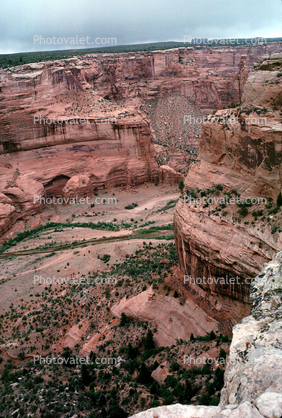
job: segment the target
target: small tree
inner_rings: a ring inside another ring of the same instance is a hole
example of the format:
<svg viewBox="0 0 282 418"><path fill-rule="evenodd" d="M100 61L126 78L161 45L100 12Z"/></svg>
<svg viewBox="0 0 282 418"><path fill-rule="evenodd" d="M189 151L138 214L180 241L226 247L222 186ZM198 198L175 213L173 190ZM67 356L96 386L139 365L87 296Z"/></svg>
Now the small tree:
<svg viewBox="0 0 282 418"><path fill-rule="evenodd" d="M153 379L152 379L150 370L148 368L145 364L146 363L142 363L140 367L140 370L138 375L136 379L137 384L138 383L145 384L149 384L151 383Z"/></svg>
<svg viewBox="0 0 282 418"><path fill-rule="evenodd" d="M224 358L225 359L226 358L226 354L225 350L221 348L220 350L219 357L220 358Z"/></svg>
<svg viewBox="0 0 282 418"><path fill-rule="evenodd" d="M184 183L182 179L179 181L179 185L178 186L180 191L182 192L184 188Z"/></svg>
<svg viewBox="0 0 282 418"><path fill-rule="evenodd" d="M121 315L121 317L119 326L123 326L130 322L129 318L128 318L124 312L122 312Z"/></svg>
<svg viewBox="0 0 282 418"><path fill-rule="evenodd" d="M135 348L133 348L131 343L129 342L127 349L127 352L128 358L133 359L137 356L138 352L139 351Z"/></svg>
<svg viewBox="0 0 282 418"><path fill-rule="evenodd" d="M216 339L216 336L213 330L210 332L210 339L212 340Z"/></svg>
<svg viewBox="0 0 282 418"><path fill-rule="evenodd" d="M153 340L153 334L151 330L152 329L149 329L146 336L144 340L144 346L145 350L149 350L155 348L155 344Z"/></svg>
<svg viewBox="0 0 282 418"><path fill-rule="evenodd" d="M89 386L92 380L88 369L86 365L84 364L82 364L81 369L81 376L82 382L84 385L85 386Z"/></svg>
<svg viewBox="0 0 282 418"><path fill-rule="evenodd" d="M277 198L277 207L278 207L282 206L282 197L281 192L280 192Z"/></svg>

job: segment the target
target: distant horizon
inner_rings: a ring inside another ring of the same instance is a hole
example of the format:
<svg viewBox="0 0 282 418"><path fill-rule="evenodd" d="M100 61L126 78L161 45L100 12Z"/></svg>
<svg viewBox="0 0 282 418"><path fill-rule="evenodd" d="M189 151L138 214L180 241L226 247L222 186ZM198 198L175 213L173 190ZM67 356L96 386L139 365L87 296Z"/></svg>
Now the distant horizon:
<svg viewBox="0 0 282 418"><path fill-rule="evenodd" d="M0 52L0 56L10 55L35 53L36 54L44 53L71 52L80 52L78 51L109 49L132 47L152 46L156 47L159 43L160 48L162 44L177 44L175 45L183 44L183 46L194 46L223 47L227 46L234 47L245 45L254 45L262 45L264 40L267 42L278 42L282 41L282 36L270 36L266 37L260 36L256 36L252 37L231 37L227 38L217 37L195 37L189 38L193 41L207 40L210 43L204 42L189 42L189 39L187 37L187 43L182 40L157 41L145 42L138 42L123 44L104 45L98 46L92 46L92 45L87 48L83 47L79 48L46 49L36 50L31 50L8 52ZM170 49L169 45L161 47L164 49ZM259 43L254 42L254 40L259 40ZM217 41L216 43L212 43L212 41ZM228 41L224 43L219 41ZM233 41L233 43L227 42L229 41ZM236 43L237 40L241 43ZM248 43L245 43L247 39Z"/></svg>
<svg viewBox="0 0 282 418"><path fill-rule="evenodd" d="M282 36L282 26L281 22L282 8L282 0L275 0L268 3L262 0L216 0L212 3L208 0L176 0L172 2L168 0L143 0L143 2L131 2L127 0L119 0L114 2L110 0L72 0L50 1L36 0L2 0L1 4L0 25L0 54L9 54L31 52L76 49L112 46L135 45L162 42L182 42L188 38L229 39L276 38ZM77 38L82 40L77 43Z"/></svg>

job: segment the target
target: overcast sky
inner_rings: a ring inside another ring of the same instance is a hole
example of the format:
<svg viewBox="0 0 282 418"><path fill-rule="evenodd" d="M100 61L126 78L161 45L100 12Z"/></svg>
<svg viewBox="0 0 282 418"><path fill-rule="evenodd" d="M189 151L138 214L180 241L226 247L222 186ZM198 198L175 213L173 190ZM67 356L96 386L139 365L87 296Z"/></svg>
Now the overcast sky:
<svg viewBox="0 0 282 418"><path fill-rule="evenodd" d="M6 53L63 49L73 49L100 46L131 44L164 41L182 41L192 38L251 38L259 36L264 37L282 37L282 0L125 0L1 0L0 29L0 53Z"/></svg>

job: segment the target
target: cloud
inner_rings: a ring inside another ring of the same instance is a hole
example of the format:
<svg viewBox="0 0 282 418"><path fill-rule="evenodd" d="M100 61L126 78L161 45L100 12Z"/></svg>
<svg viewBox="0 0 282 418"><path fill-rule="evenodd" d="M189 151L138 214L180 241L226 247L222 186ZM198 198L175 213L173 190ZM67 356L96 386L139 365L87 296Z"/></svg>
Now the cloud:
<svg viewBox="0 0 282 418"><path fill-rule="evenodd" d="M56 44L43 42L42 38L74 38L89 37L89 47L98 46L95 41L96 37L102 39L115 38L118 45L162 41L184 41L184 36L214 38L240 38L260 36L265 37L281 36L281 0L276 0L269 2L262 0L195 0L144 0L140 2L133 0L60 0L48 0L2 0L1 4L0 27L0 53L62 49L69 49L75 47L69 43ZM34 36L41 36L41 42L34 43ZM79 44L74 48L85 47Z"/></svg>

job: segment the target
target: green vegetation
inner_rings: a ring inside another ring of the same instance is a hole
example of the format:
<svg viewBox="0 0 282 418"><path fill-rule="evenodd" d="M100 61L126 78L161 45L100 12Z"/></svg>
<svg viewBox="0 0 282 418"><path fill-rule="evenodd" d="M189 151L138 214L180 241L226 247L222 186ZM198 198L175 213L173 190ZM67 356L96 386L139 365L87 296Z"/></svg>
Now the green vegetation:
<svg viewBox="0 0 282 418"><path fill-rule="evenodd" d="M217 405L223 381L223 370L217 368L214 372L207 363L200 368L193 367L188 371L183 365L183 356L178 350L188 350L195 344L206 352L212 340L217 346L230 343L227 337L210 332L205 336L195 338L191 335L190 342L179 341L170 347L155 347L155 324L145 321L135 321L122 312L119 324L112 328L112 340L104 340L104 334L100 336L97 353L90 353L90 363L80 364L78 354L80 343L72 351L66 346L60 355L65 359L64 364L34 364L25 359L25 355L35 353L34 339L38 338L47 351L57 340L56 329L66 333L66 329L82 321L88 322L92 333L99 330L99 315L103 315L107 310L103 302L98 304L94 291L97 287L90 282L68 286L65 296L58 295L51 286L42 290L41 298L34 306L29 302L17 307L11 305L8 311L0 316L4 328L7 320L11 321L11 328L5 328L0 331L5 342L7 334L12 341L18 341L21 347L22 361L18 369L8 360L5 365L0 382L0 396L3 400L0 406L0 415L10 416L16 406L15 401L19 393L24 393L25 399L22 414L34 413L45 418L81 412L94 418L126 416L141 409L178 402L190 404L192 397L197 397L192 403ZM172 268L178 262L174 243L159 244L154 248L151 243L144 242L142 248L136 251L134 257L128 255L123 263L115 264L108 273L102 273L102 277L118 277L117 284L102 284L99 292L105 293L107 301L115 302L126 296L137 294L151 284L162 283L167 274L172 273ZM159 384L151 376L152 372L164 361L170 364L170 374L163 384ZM116 359L118 355L123 359L119 367L115 363L101 364L96 362L97 357ZM219 358L226 358L226 344L219 352ZM97 277L98 272L89 273L89 278ZM124 290L124 294L113 292L116 288ZM178 292L174 290L173 297L179 298ZM13 326L22 317L21 325ZM84 291L88 293L87 301L84 300ZM169 260L164 264L160 261L164 259ZM22 316L22 307L26 313ZM17 381L17 386L10 386Z"/></svg>
<svg viewBox="0 0 282 418"><path fill-rule="evenodd" d="M139 205L137 203L133 203L130 205L125 206L125 209L133 209Z"/></svg>
<svg viewBox="0 0 282 418"><path fill-rule="evenodd" d="M174 225L172 224L168 224L170 225L157 226L153 226L149 228L143 229L138 230L138 234L144 235L149 234L153 232L165 230L172 230L174 229Z"/></svg>
<svg viewBox="0 0 282 418"><path fill-rule="evenodd" d="M169 271L172 266L176 264L178 260L174 243L166 244L159 244L155 249L149 244L144 243L142 248L136 251L137 258L132 258L128 257L124 263L120 263L113 266L110 273L112 276L123 275L127 275L135 279L149 279L148 283L153 285L152 274L157 273L160 277L159 281L162 282L161 278L166 271ZM162 264L159 262L163 259L169 259L169 264Z"/></svg>
<svg viewBox="0 0 282 418"><path fill-rule="evenodd" d="M277 207L281 207L282 205L282 199L281 190L277 198Z"/></svg>
<svg viewBox="0 0 282 418"><path fill-rule="evenodd" d="M110 261L111 256L109 254L105 254L101 257L100 258L104 263L108 263L109 259Z"/></svg>
<svg viewBox="0 0 282 418"><path fill-rule="evenodd" d="M188 42L177 42L172 41L168 42L159 42L130 45L116 45L104 47L81 49L60 50L54 51L31 52L8 54L0 54L0 67L5 68L29 63L45 61L51 61L71 58L75 56L82 56L86 54L105 53L116 53L140 51L147 51L162 50L181 47L193 46L199 49L206 47L206 44L200 43L196 45ZM235 46L228 41L221 40L217 40L218 42L214 46L219 47L229 47L234 48ZM245 39L238 39L238 46L243 45L249 45ZM267 38L267 42L279 42L282 38Z"/></svg>
<svg viewBox="0 0 282 418"><path fill-rule="evenodd" d="M100 221L96 223L91 222L87 223L85 222L81 222L69 223L71 222L64 223L60 223L50 222L45 225L40 226L31 230L27 230L23 232L18 232L16 237L12 238L9 240L4 242L0 249L0 255L6 250L12 246L13 246L27 238L37 238L39 233L53 228L55 232L63 230L63 227L77 227L94 229L98 229L114 231L119 231L120 229L119 225L114 225L112 222L108 223Z"/></svg>
<svg viewBox="0 0 282 418"><path fill-rule="evenodd" d="M180 191L182 192L184 188L184 181L182 180L180 180L178 186Z"/></svg>
<svg viewBox="0 0 282 418"><path fill-rule="evenodd" d="M156 211L156 213L163 212L164 212L174 207L175 207L175 206L178 201L178 199L174 199L176 200L171 200L162 208Z"/></svg>

